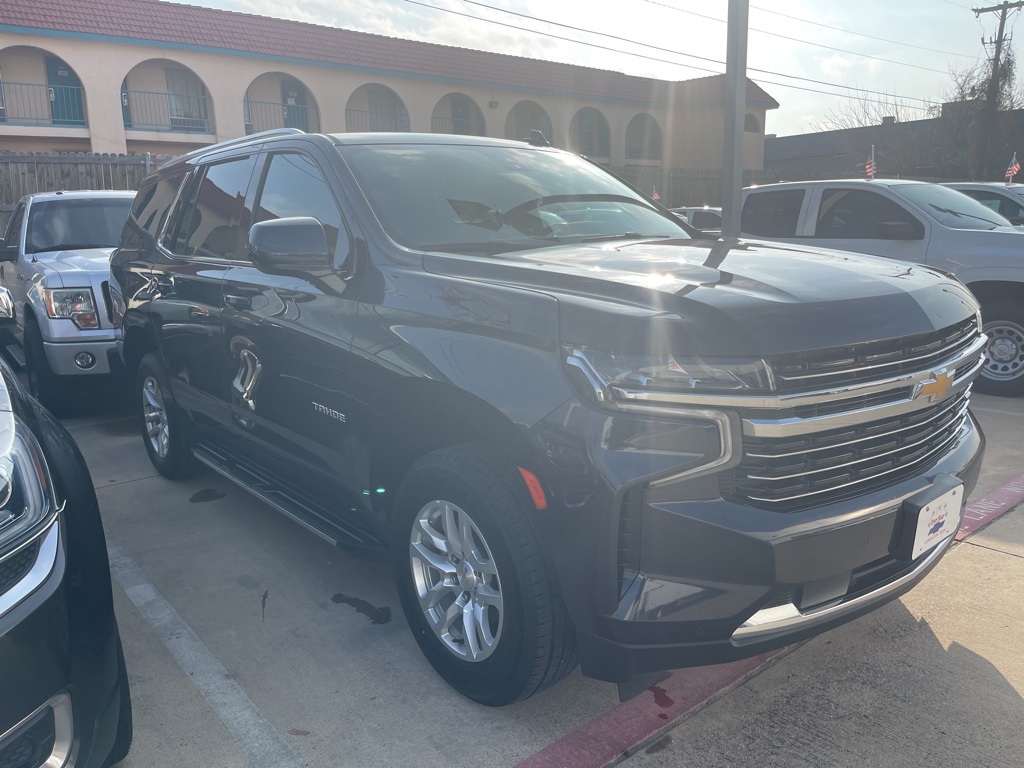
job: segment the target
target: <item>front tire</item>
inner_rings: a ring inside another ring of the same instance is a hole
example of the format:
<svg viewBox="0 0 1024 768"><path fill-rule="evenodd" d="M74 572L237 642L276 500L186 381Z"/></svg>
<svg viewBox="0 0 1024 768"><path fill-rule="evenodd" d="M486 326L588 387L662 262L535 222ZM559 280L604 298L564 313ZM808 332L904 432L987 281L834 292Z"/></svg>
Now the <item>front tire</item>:
<svg viewBox="0 0 1024 768"><path fill-rule="evenodd" d="M418 460L405 475L396 495L392 542L399 594L405 616L424 655L442 678L458 692L479 703L494 707L522 700L562 680L575 666L575 632L544 556L526 518L530 498L512 464L477 446L440 449Z"/></svg>
<svg viewBox="0 0 1024 768"><path fill-rule="evenodd" d="M70 381L65 377L57 375L51 368L45 353L44 343L39 326L34 317L29 316L25 318L24 337L24 347L26 363L26 370L30 392L49 410L56 416L67 416L74 412L77 401Z"/></svg>
<svg viewBox="0 0 1024 768"><path fill-rule="evenodd" d="M136 378L136 395L142 411L142 437L150 460L159 473L170 479L181 479L190 475L194 467L188 416L175 401L165 369L156 354L148 353L141 359Z"/></svg>
<svg viewBox="0 0 1024 768"><path fill-rule="evenodd" d="M986 353L987 360L980 376L976 381L975 388L979 392L1000 396L1015 396L1024 394L1024 305L1011 301L997 301L982 306L983 330L989 337Z"/></svg>

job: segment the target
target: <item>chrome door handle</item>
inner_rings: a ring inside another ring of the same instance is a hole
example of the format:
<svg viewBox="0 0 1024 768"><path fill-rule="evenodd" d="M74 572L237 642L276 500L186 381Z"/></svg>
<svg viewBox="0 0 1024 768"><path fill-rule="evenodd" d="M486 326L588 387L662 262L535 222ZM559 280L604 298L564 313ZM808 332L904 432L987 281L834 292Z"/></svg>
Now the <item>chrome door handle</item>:
<svg viewBox="0 0 1024 768"><path fill-rule="evenodd" d="M247 296L232 294L223 294L223 304L228 307L238 310L245 310L251 308L251 299Z"/></svg>

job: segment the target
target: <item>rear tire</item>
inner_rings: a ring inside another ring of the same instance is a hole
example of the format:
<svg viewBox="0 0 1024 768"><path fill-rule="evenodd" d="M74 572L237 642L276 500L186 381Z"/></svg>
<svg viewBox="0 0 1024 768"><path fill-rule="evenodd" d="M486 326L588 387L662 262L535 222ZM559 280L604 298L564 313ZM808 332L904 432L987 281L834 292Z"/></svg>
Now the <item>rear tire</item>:
<svg viewBox="0 0 1024 768"><path fill-rule="evenodd" d="M531 500L513 464L477 445L440 449L418 460L406 473L396 495L392 545L399 594L405 615L420 649L440 676L459 693L483 705L500 706L527 698L563 679L576 665L575 632L546 561L526 517Z"/></svg>
<svg viewBox="0 0 1024 768"><path fill-rule="evenodd" d="M987 360L974 386L977 391L998 396L1016 396L1024 394L1024 304L1012 301L996 301L982 306L983 330L989 337L986 353Z"/></svg>
<svg viewBox="0 0 1024 768"><path fill-rule="evenodd" d="M57 416L67 416L75 411L78 404L72 381L53 372L46 357L43 339L38 324L34 318L30 315L25 318L24 337L24 347L26 362L26 370L30 392L52 413Z"/></svg>
<svg viewBox="0 0 1024 768"><path fill-rule="evenodd" d="M104 768L108 768L118 763L128 755L133 738L133 717L130 690L127 672L121 640L118 634L117 643L117 652L120 692L118 725L114 744L108 756L103 764Z"/></svg>
<svg viewBox="0 0 1024 768"><path fill-rule="evenodd" d="M162 364L156 354L150 352L141 359L136 378L136 397L142 412L142 438L151 462L160 474L170 479L181 479L190 475L194 468L191 440L191 426L187 415L174 399L169 380Z"/></svg>

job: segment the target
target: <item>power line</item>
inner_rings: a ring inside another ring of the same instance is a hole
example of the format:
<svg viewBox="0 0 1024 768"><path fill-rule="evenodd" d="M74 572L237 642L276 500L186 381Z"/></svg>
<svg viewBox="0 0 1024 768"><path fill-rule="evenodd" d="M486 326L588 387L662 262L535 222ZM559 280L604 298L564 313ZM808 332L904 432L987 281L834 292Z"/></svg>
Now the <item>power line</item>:
<svg viewBox="0 0 1024 768"><path fill-rule="evenodd" d="M677 56L681 56L723 66L723 61L678 51L632 40L619 36L578 27L488 5L477 0L462 0L468 4L522 18L574 31L599 36ZM833 88L840 88L885 97L887 101L858 98L872 103L889 104L889 99L918 101L929 106L934 106L937 102L917 97L897 95L875 90L761 69L748 67L749 71L778 76ZM556 35L547 32L521 27L412 0L405 1L436 10L515 29L627 55L635 56L663 63L663 59ZM766 80L761 81L768 84L846 98L855 98L847 94L840 94ZM721 75L720 71L680 62L672 62L681 66ZM924 111L924 107L905 105L909 109Z"/></svg>
<svg viewBox="0 0 1024 768"><path fill-rule="evenodd" d="M784 35L777 33L750 27L750 31L756 32L803 44L822 48L864 58L876 60L896 65L903 66L946 75L946 71L909 63L897 61L885 58L847 50L823 44ZM720 23L725 24L725 20L663 3L656 0L644 0L648 3L681 13L695 16Z"/></svg>
<svg viewBox="0 0 1024 768"><path fill-rule="evenodd" d="M830 25L790 15L764 7L751 5L751 8L764 12L790 19L860 37L902 46L946 55L977 59L978 55L972 55L940 50L898 41L890 40L867 34L853 31Z"/></svg>

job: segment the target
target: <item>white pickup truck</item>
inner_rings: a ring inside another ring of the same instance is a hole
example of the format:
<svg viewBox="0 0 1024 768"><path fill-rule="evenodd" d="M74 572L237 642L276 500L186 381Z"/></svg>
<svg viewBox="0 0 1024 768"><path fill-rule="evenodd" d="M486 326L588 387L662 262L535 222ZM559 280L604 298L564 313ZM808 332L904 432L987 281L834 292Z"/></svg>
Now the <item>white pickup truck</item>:
<svg viewBox="0 0 1024 768"><path fill-rule="evenodd" d="M73 385L83 377L112 373L112 359L116 361L116 331L109 316L109 257L118 242L135 193L114 191L74 191L31 194L18 201L0 245L0 286L8 288L14 301L16 321L15 346L8 351L26 366L31 390L48 408L57 413L70 410L78 397Z"/></svg>
<svg viewBox="0 0 1024 768"><path fill-rule="evenodd" d="M929 266L953 274L970 288L981 303L985 333L989 336L986 365L975 386L979 391L1006 396L1024 394L1024 231L1014 227L1003 216L962 193L940 185L912 181L882 179L787 182L744 189L741 228L744 237L871 254Z"/></svg>

